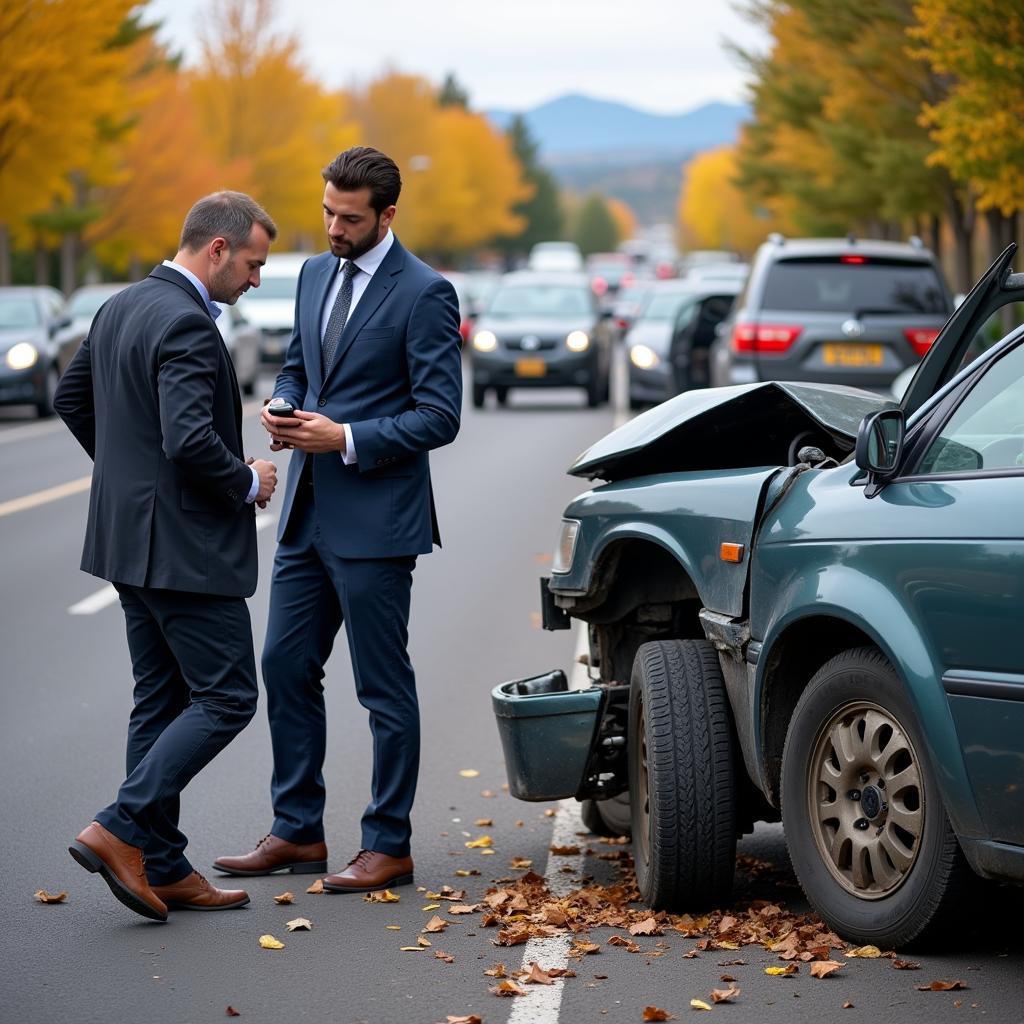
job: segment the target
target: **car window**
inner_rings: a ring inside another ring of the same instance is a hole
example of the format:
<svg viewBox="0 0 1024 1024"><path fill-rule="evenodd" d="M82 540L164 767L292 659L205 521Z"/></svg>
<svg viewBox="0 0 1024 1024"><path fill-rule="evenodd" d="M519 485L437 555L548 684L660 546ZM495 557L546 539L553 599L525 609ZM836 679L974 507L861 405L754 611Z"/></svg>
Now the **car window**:
<svg viewBox="0 0 1024 1024"><path fill-rule="evenodd" d="M857 312L886 313L947 313L949 304L936 271L931 264L859 257L866 262L843 262L855 257L778 260L772 265L767 274L762 303L764 309L795 310L852 314Z"/></svg>
<svg viewBox="0 0 1024 1024"><path fill-rule="evenodd" d="M262 275L260 285L257 289L253 289L246 293L246 300L275 300L287 299L294 300L297 288L298 278L297 273L296 276Z"/></svg>
<svg viewBox="0 0 1024 1024"><path fill-rule="evenodd" d="M1018 345L1004 356L992 363L961 403L928 449L917 472L921 474L958 473L1013 469L1024 469L1024 345Z"/></svg>
<svg viewBox="0 0 1024 1024"><path fill-rule="evenodd" d="M9 328L15 329L39 326L40 322L39 309L33 298L26 296L12 296L8 297L0 297L0 329Z"/></svg>
<svg viewBox="0 0 1024 1024"><path fill-rule="evenodd" d="M502 287L493 295L487 311L492 316L575 316L588 315L593 311L589 291L576 287L532 285Z"/></svg>
<svg viewBox="0 0 1024 1024"><path fill-rule="evenodd" d="M676 293L652 294L640 317L645 320L672 320L679 311L682 304L687 301L692 301L692 298L684 294Z"/></svg>

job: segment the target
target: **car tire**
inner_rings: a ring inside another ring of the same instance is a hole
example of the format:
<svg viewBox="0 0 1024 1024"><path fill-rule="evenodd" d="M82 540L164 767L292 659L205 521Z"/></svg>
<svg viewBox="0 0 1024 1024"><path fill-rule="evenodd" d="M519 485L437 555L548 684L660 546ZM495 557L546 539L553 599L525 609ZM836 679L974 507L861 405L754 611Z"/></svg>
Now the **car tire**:
<svg viewBox="0 0 1024 1024"><path fill-rule="evenodd" d="M44 378L43 391L36 403L36 410L39 418L50 418L55 414L54 401L60 376L56 365L51 365L47 370Z"/></svg>
<svg viewBox="0 0 1024 1024"><path fill-rule="evenodd" d="M781 787L782 819L793 868L810 903L835 932L853 942L887 948L904 946L940 928L954 911L970 872L944 810L918 722L901 681L887 659L873 646L847 650L829 660L812 678L792 713L783 751ZM845 756L836 756L840 742Z"/></svg>
<svg viewBox="0 0 1024 1024"><path fill-rule="evenodd" d="M598 836L609 837L629 836L631 832L631 814L628 790L616 796L603 800L584 799L581 803L581 818L588 831Z"/></svg>
<svg viewBox="0 0 1024 1024"><path fill-rule="evenodd" d="M486 396L486 387L474 382L472 385L472 404L474 409L480 409L484 407Z"/></svg>
<svg viewBox="0 0 1024 1024"><path fill-rule="evenodd" d="M700 639L648 642L639 648L632 670L628 727L631 823L637 885L642 899L655 909L680 910L712 906L726 899L731 891L735 866L737 806L734 729L717 653L712 643Z"/></svg>
<svg viewBox="0 0 1024 1024"><path fill-rule="evenodd" d="M507 404L509 389L508 387L496 387L495 392L497 403L498 405L503 407Z"/></svg>
<svg viewBox="0 0 1024 1024"><path fill-rule="evenodd" d="M586 399L588 408L598 408L602 403L603 388L601 379L595 370L588 382L586 388Z"/></svg>
<svg viewBox="0 0 1024 1024"><path fill-rule="evenodd" d="M256 386L256 380L255 377L242 384L240 389L243 395L247 397L251 397L255 394Z"/></svg>

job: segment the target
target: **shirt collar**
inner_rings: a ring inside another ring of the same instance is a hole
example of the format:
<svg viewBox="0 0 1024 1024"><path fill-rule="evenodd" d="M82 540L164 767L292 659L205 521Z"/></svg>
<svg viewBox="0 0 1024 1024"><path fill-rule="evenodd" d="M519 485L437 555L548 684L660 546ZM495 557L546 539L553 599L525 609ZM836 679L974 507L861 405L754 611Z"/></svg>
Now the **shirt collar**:
<svg viewBox="0 0 1024 1024"><path fill-rule="evenodd" d="M395 240L393 233L389 227L384 237L378 244L360 256L354 261L359 269L371 277L380 266ZM341 271L347 260L339 258L338 270Z"/></svg>
<svg viewBox="0 0 1024 1024"><path fill-rule="evenodd" d="M211 316L215 321L223 311L220 306L211 301L207 288L197 276L185 267L170 260L165 260L162 265L180 273L190 281L199 293Z"/></svg>

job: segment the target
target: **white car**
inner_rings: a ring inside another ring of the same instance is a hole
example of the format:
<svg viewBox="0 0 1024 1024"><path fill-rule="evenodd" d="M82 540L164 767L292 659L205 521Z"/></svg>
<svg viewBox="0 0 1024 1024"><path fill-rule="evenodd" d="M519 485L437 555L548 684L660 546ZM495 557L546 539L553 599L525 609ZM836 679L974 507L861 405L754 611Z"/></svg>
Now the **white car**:
<svg viewBox="0 0 1024 1024"><path fill-rule="evenodd" d="M584 261L581 251L575 243L567 242L542 242L534 245L530 252L528 260L528 269L532 271L545 272L568 272L579 273L584 271Z"/></svg>
<svg viewBox="0 0 1024 1024"><path fill-rule="evenodd" d="M247 321L261 330L260 357L263 364L281 365L293 329L295 298L299 271L311 254L305 253L272 253L261 271L261 283L259 288L250 290L238 301L238 306Z"/></svg>

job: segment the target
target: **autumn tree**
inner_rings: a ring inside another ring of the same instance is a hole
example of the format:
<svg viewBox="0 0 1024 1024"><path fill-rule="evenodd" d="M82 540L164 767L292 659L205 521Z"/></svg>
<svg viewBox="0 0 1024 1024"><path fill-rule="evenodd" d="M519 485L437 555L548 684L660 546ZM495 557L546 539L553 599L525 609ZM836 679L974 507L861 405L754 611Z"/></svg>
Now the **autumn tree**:
<svg viewBox="0 0 1024 1024"><path fill-rule="evenodd" d="M636 216L628 203L616 197L607 197L605 201L615 223L619 242L635 237L636 231Z"/></svg>
<svg viewBox="0 0 1024 1024"><path fill-rule="evenodd" d="M597 193L591 193L584 200L578 211L574 233L574 240L584 255L588 255L592 253L614 251L620 239L618 225L605 199Z"/></svg>

